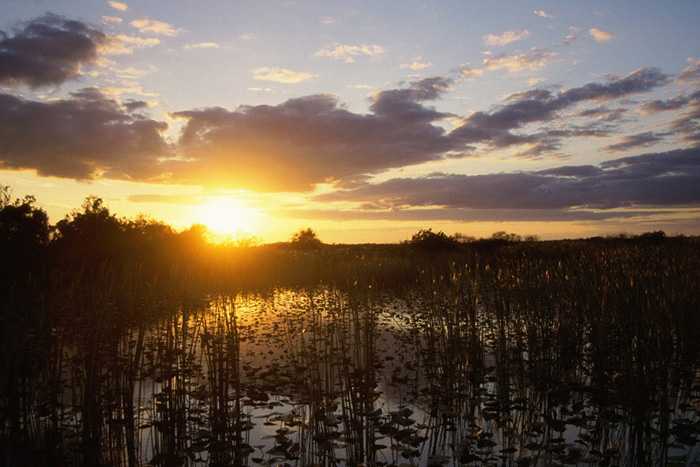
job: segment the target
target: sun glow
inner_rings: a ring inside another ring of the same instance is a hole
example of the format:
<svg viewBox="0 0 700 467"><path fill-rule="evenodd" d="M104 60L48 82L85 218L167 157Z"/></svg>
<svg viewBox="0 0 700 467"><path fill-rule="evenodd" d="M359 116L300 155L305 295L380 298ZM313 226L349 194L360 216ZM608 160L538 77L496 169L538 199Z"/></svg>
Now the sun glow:
<svg viewBox="0 0 700 467"><path fill-rule="evenodd" d="M258 232L262 216L262 212L258 209L249 206L240 200L233 198L223 197L210 200L196 208L196 212L195 216L196 222L203 224L209 230L218 237L246 237L254 235Z"/></svg>

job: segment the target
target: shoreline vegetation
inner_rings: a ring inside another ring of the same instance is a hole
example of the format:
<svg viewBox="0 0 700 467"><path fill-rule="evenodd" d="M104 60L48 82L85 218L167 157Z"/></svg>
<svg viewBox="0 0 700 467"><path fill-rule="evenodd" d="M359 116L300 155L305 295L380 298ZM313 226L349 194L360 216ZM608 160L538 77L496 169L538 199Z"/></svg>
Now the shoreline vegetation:
<svg viewBox="0 0 700 467"><path fill-rule="evenodd" d="M205 229L197 226L179 233L156 221L117 219L98 198L88 198L81 208L53 226L31 196L16 201L4 189L0 209L0 465L113 466L366 465L493 466L653 466L697 465L700 427L700 240L694 237L666 237L661 231L630 237L545 241L503 233L481 241L424 229L401 245L324 245L310 229L298 232L289 243L265 245L218 245L207 242Z"/></svg>

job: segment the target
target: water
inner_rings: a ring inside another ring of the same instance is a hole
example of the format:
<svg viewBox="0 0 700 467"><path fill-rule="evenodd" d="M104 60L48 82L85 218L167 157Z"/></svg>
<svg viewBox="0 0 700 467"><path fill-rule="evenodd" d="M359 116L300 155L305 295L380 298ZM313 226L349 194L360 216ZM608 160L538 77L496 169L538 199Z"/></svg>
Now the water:
<svg viewBox="0 0 700 467"><path fill-rule="evenodd" d="M195 303L170 305L158 318L120 332L95 324L93 340L82 329L56 329L62 344L53 350L55 384L32 409L37 437L55 437L54 445L67 464L220 466L231 465L357 466L402 465L460 466L639 465L698 465L700 454L694 448L700 425L700 391L697 361L685 358L683 344L672 330L658 329L644 339L664 339L664 354L647 354L639 334L624 335L625 328L572 313L580 303L539 308L534 304L494 303L474 290L433 288L389 293L321 287L308 289L279 289L269 292L205 297Z"/></svg>

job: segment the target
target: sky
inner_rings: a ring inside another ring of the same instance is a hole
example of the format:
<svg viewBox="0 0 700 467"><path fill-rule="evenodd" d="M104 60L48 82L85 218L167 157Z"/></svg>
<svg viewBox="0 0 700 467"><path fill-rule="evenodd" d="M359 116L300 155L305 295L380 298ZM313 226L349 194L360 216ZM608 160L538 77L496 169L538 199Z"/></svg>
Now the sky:
<svg viewBox="0 0 700 467"><path fill-rule="evenodd" d="M286 240L299 228L312 227L324 241L334 243L397 242L424 228L481 237L502 230L547 238L568 238L662 230L669 233L700 234L700 2L694 1L422 1L200 1L0 0L0 185L10 186L16 196L35 195L54 223L79 206L87 195L101 196L113 212L124 217L147 216L182 229L199 222L221 235L254 236L263 242Z"/></svg>

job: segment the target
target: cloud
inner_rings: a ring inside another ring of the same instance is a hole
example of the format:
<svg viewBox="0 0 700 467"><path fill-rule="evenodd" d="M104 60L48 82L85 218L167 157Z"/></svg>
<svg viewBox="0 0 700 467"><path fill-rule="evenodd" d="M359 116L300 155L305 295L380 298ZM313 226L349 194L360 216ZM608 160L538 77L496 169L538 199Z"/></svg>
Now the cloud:
<svg viewBox="0 0 700 467"><path fill-rule="evenodd" d="M145 18L142 18L131 21L131 26L137 29L142 33L149 33L167 36L175 36L178 34L178 30L170 24L162 21Z"/></svg>
<svg viewBox="0 0 700 467"><path fill-rule="evenodd" d="M406 207L437 206L449 208L493 210L562 210L626 208L638 206L680 206L700 203L700 148L642 155L606 161L597 166L568 166L536 172L504 173L480 175L435 174L421 178L395 178L376 184L365 184L353 189L337 191L317 196L318 201L372 202L389 207Z"/></svg>
<svg viewBox="0 0 700 467"><path fill-rule="evenodd" d="M506 70L510 72L517 72L525 70L533 71L543 67L552 61L557 57L557 53L551 51L547 49L534 48L524 53L494 55L488 54L483 60L484 68L490 70Z"/></svg>
<svg viewBox="0 0 700 467"><path fill-rule="evenodd" d="M406 88L383 91L375 96L368 115L353 113L343 108L333 96L319 95L291 99L278 105L243 106L233 111L220 108L201 109L179 112L173 115L187 120L179 143L183 161L167 165L174 180L190 183L207 183L270 191L304 191L321 182L337 182L350 183L372 173L438 159L453 148L443 129L431 123L445 115L421 104L440 97L448 88L450 82L444 78L429 78L413 83Z"/></svg>
<svg viewBox="0 0 700 467"><path fill-rule="evenodd" d="M604 43L608 42L614 38L614 34L594 27L594 28L589 29L589 33L594 40L599 43Z"/></svg>
<svg viewBox="0 0 700 467"><path fill-rule="evenodd" d="M200 43L195 43L187 44L183 47L188 50L193 49L215 49L220 47L218 43L214 42L198 42Z"/></svg>
<svg viewBox="0 0 700 467"><path fill-rule="evenodd" d="M511 43L523 40L523 39L527 38L530 34L528 30L524 29L525 30L514 31L506 31L500 34L488 34L483 36L483 40L486 45L491 46L504 46Z"/></svg>
<svg viewBox="0 0 700 467"><path fill-rule="evenodd" d="M70 20L54 14L47 14L25 23L11 34L0 31L0 84L12 86L22 84L35 88L61 84L80 75L81 67L97 62L99 48L107 41L105 34L79 21Z"/></svg>
<svg viewBox="0 0 700 467"><path fill-rule="evenodd" d="M682 72L678 75L678 81L682 83L700 83L700 59L688 58L688 66L684 68Z"/></svg>
<svg viewBox="0 0 700 467"><path fill-rule="evenodd" d="M167 155L168 147L161 135L167 125L132 113L94 88L87 88L73 93L66 99L44 102L28 100L7 94L0 94L0 167L7 169L35 169L39 175L84 179L100 177L145 180L160 175L158 158Z"/></svg>
<svg viewBox="0 0 700 467"><path fill-rule="evenodd" d="M606 146L605 149L611 152L618 152L641 147L646 147L651 146L659 142L664 140L668 133L659 133L649 131L625 136L620 142Z"/></svg>
<svg viewBox="0 0 700 467"><path fill-rule="evenodd" d="M552 15L548 13L544 10L540 9L536 10L534 10L533 13L537 16L544 18L553 18L553 15Z"/></svg>
<svg viewBox="0 0 700 467"><path fill-rule="evenodd" d="M418 57L410 63L402 64L400 66L401 69L409 69L413 71L420 71L428 68L432 66L432 63L425 61L423 61L422 57Z"/></svg>
<svg viewBox="0 0 700 467"><path fill-rule="evenodd" d="M105 95L111 97L118 97L126 94L137 95L147 97L154 97L158 96L158 93L150 92L146 91L141 84L133 81L125 80L118 84L120 85L107 86L100 88L100 92Z"/></svg>
<svg viewBox="0 0 700 467"><path fill-rule="evenodd" d="M111 16L102 16L102 21L107 24L113 24L111 25L119 24L123 22L123 19L119 17Z"/></svg>
<svg viewBox="0 0 700 467"><path fill-rule="evenodd" d="M127 55L132 54L135 49L152 47L160 44L160 39L156 38L149 38L120 34L109 36L107 40L101 45L99 50L101 54L108 55Z"/></svg>
<svg viewBox="0 0 700 467"><path fill-rule="evenodd" d="M596 106L598 107L588 108L578 113L577 116L582 117L591 117L599 121L606 122L617 122L622 120L628 111L626 108L610 108L606 106Z"/></svg>
<svg viewBox="0 0 700 467"><path fill-rule="evenodd" d="M700 91L697 91L690 95L681 95L670 99L649 101L642 104L641 109L643 113L652 114L666 111L682 109L691 104L695 104L700 105Z"/></svg>
<svg viewBox="0 0 700 467"><path fill-rule="evenodd" d="M447 92L452 83L451 79L440 77L431 77L413 83L407 88L382 91L376 95L370 108L376 115L386 117L406 123L426 123L445 118L451 114L442 113L430 108L425 107L422 103L426 101L431 101L436 99Z"/></svg>
<svg viewBox="0 0 700 467"><path fill-rule="evenodd" d="M377 88L376 87L371 85L365 84L352 84L346 86L349 88L361 90L374 90Z"/></svg>
<svg viewBox="0 0 700 467"><path fill-rule="evenodd" d="M700 91L696 91L689 95L681 95L665 100L656 100L647 102L642 105L641 109L643 113L652 114L662 112L677 110L684 110L671 122L669 132L680 135L682 140L694 146L700 145Z"/></svg>
<svg viewBox="0 0 700 467"><path fill-rule="evenodd" d="M124 11L128 10L128 4L122 2L116 1L108 1L109 6L114 9L120 11Z"/></svg>
<svg viewBox="0 0 700 467"><path fill-rule="evenodd" d="M41 103L4 96L5 120L0 121L0 132L24 131L25 126L40 135L34 147L28 131L18 138L0 135L3 165L8 168L35 168L41 172L76 178L101 176L254 189L264 191L306 191L323 182L345 187L360 184L370 176L391 169L440 160L475 155L479 150L515 147L517 157L539 157L560 152L562 139L568 138L609 136L617 128L605 117L617 109L604 109L606 102L653 90L669 82L669 77L655 68L644 68L624 76L563 90L531 89L508 96L501 104L487 111L478 111L464 117L435 109L431 104L450 91L456 80L438 75L372 94L368 113L352 113L332 95L312 95L291 99L276 105L244 105L232 110L219 107L183 110L170 116L184 120L178 142L169 147L159 135L165 125L138 115L143 106L128 101L121 105L107 96L148 95L139 84L129 80L106 88L81 92L61 101ZM691 141L696 136L697 118L690 104L684 121L677 120L677 129L670 129ZM301 72L271 68L255 71L259 78L296 82ZM580 104L595 105L600 109L584 109L592 122L560 121L561 114ZM448 120L459 122L450 132L443 123ZM120 157L134 164L132 170ZM148 142L149 153L141 147ZM124 138L118 144L115 135ZM62 148L53 154L51 148Z"/></svg>
<svg viewBox="0 0 700 467"><path fill-rule="evenodd" d="M280 216L305 219L317 219L342 221L347 220L381 220L404 221L449 221L472 222L501 222L505 221L516 222L599 221L611 219L622 219L648 217L658 215L669 214L668 210L601 210L579 209L491 209L403 207L385 208L368 203L358 209L335 209L331 208L323 209L282 209L278 211Z"/></svg>
<svg viewBox="0 0 700 467"><path fill-rule="evenodd" d="M157 67L151 64L148 68L144 68L128 67L122 68L112 67L111 71L120 78L131 80L137 79L147 75L153 72L157 71Z"/></svg>
<svg viewBox="0 0 700 467"><path fill-rule="evenodd" d="M484 69L471 67L467 65L462 65L458 70L459 74L463 77L468 79L471 78L476 78L482 76L484 72Z"/></svg>
<svg viewBox="0 0 700 467"><path fill-rule="evenodd" d="M323 48L314 54L318 57L329 58L337 60L341 60L347 63L354 63L356 57L362 56L371 57L381 56L385 53L385 49L382 46L374 44L364 44L358 45L340 44L337 43L333 45Z"/></svg>
<svg viewBox="0 0 700 467"><path fill-rule="evenodd" d="M134 194L127 197L129 202L138 203L168 204L185 205L193 205L202 203L202 198L198 196L173 194L169 195L153 194Z"/></svg>
<svg viewBox="0 0 700 467"><path fill-rule="evenodd" d="M149 103L145 101L139 100L132 100L130 99L125 102L121 105L129 112L133 112L135 111L149 108Z"/></svg>
<svg viewBox="0 0 700 467"><path fill-rule="evenodd" d="M695 146L700 146L700 97L697 96L700 92L693 94L694 98L690 99L687 110L678 117L671 123L670 130L681 135L684 141Z"/></svg>
<svg viewBox="0 0 700 467"><path fill-rule="evenodd" d="M572 26L571 25L568 29L568 33L567 34L564 38L563 43L566 45L570 45L574 43L577 39L578 38L579 28Z"/></svg>
<svg viewBox="0 0 700 467"><path fill-rule="evenodd" d="M268 81L286 84L295 84L315 78L318 76L311 73L296 71L284 68L270 67L262 67L253 70L253 79L261 81Z"/></svg>
<svg viewBox="0 0 700 467"><path fill-rule="evenodd" d="M329 25L334 24L336 23L336 19L334 17L328 16L324 16L320 18L320 23L324 25Z"/></svg>
<svg viewBox="0 0 700 467"><path fill-rule="evenodd" d="M583 102L601 102L624 97L638 93L648 92L668 83L669 77L655 68L643 68L623 77L613 78L603 83L591 83L556 93L543 89L535 89L511 95L504 104L489 112L475 112L463 120L463 124L452 131L449 137L470 145L481 143L493 148L501 148L518 145L531 145L530 151L522 154L527 157L558 149L557 140L563 137L590 135L605 136L606 132L594 127L585 129L571 127L566 131L545 131L527 134L512 132L534 122L548 122L557 118L559 112Z"/></svg>

